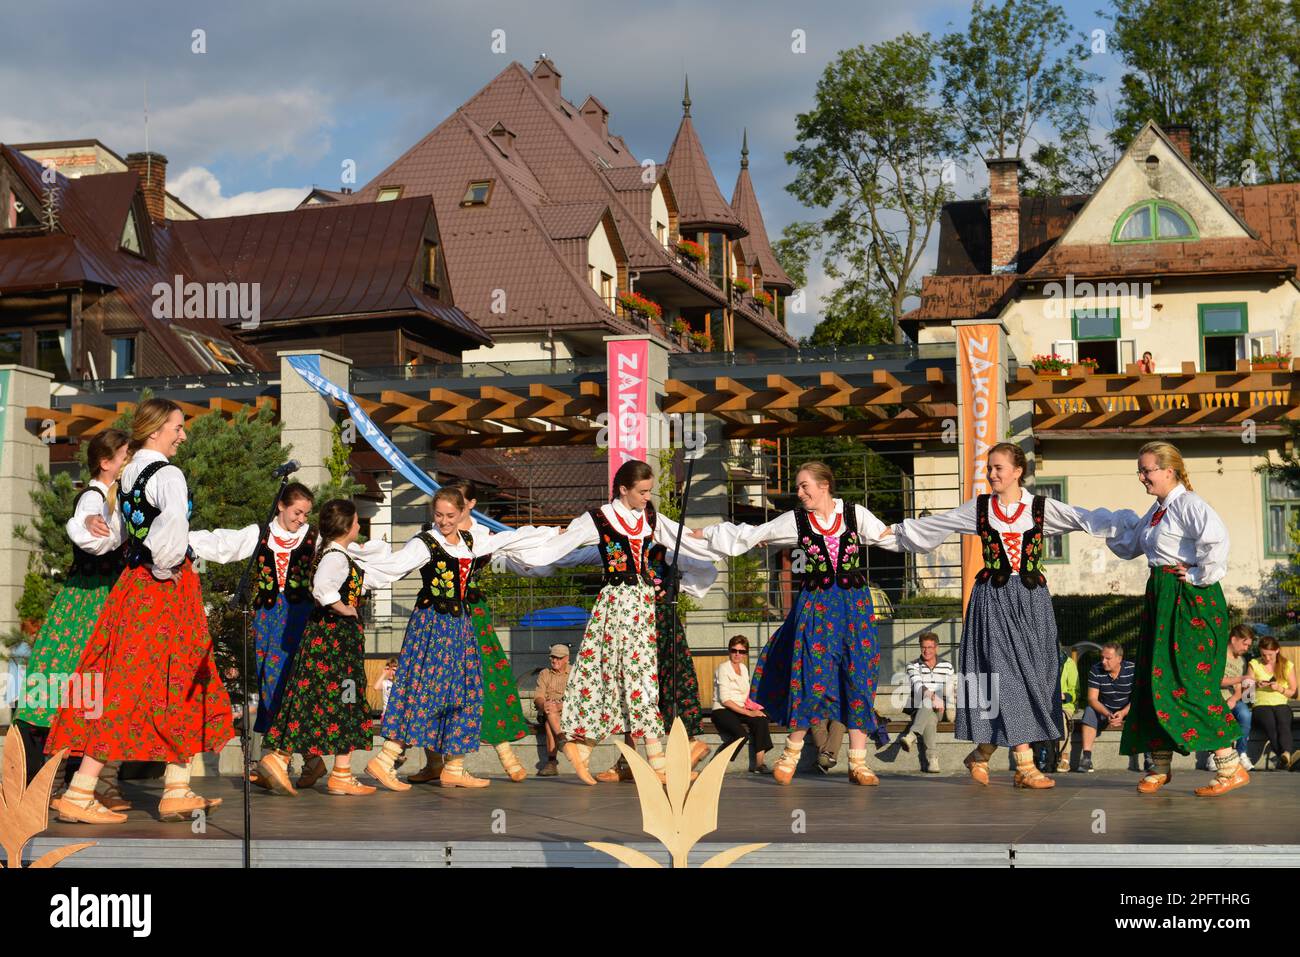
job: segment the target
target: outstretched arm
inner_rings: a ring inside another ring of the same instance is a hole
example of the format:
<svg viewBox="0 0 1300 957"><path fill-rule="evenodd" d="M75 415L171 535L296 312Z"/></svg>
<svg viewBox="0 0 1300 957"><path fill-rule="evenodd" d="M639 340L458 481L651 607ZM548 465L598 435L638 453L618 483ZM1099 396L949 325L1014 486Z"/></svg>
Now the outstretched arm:
<svg viewBox="0 0 1300 957"><path fill-rule="evenodd" d="M903 550L911 552L924 553L932 551L952 534L976 534L976 503L972 498L955 509L921 518L908 519L894 525L894 541L885 540L881 545L891 550Z"/></svg>

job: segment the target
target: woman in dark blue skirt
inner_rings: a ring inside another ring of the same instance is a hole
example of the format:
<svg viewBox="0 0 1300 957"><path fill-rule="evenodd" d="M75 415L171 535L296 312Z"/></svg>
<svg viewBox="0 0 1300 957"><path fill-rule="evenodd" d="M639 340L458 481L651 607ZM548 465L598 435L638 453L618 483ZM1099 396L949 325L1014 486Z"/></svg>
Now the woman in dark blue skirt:
<svg viewBox="0 0 1300 957"><path fill-rule="evenodd" d="M799 593L784 624L764 648L754 671L752 698L761 705L774 723L787 725L792 731L772 773L780 784L791 783L809 726L832 719L846 724L850 734L849 779L854 785L878 785L878 779L866 763L868 737L877 730L873 707L880 659L874 613L866 570L866 547L880 542L887 529L868 509L833 498L834 475L824 463L808 462L796 474L796 489L802 506L762 526L722 523L698 533L716 553L731 556L743 554L763 543L795 547L792 569L801 582Z"/></svg>

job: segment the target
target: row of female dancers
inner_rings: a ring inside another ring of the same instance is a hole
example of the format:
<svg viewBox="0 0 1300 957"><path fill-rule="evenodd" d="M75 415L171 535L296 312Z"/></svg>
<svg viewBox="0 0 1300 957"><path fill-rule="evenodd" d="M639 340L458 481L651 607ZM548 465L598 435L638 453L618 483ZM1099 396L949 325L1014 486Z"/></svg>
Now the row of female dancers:
<svg viewBox="0 0 1300 957"><path fill-rule="evenodd" d="M464 755L493 743L511 781L526 776L509 744L526 733L517 693L475 580L488 560L531 575L564 565L597 561L605 577L566 688L562 721L566 754L583 782L625 779L625 768L593 776L588 765L593 746L612 733L643 741L651 767L663 774L663 709L682 716L693 739L693 762L708 752L700 737L698 693L681 624L665 603L669 568L686 593L702 597L716 578L715 560L765 545L794 546L801 554L800 591L783 626L763 650L754 673L753 698L791 732L773 771L778 782L791 782L809 726L833 718L850 728L849 781L862 786L880 783L866 762L880 654L864 559L867 546L929 552L954 532L979 536L985 562L970 598L960 653L960 672L997 690L995 709L971 695L958 707L957 736L977 745L964 762L974 780L989 783L989 759L1000 745L1014 752L1016 786L1038 790L1054 783L1033 765L1030 742L1060 737L1056 630L1042 565L1043 536L1081 530L1103 538L1121 558L1147 557L1150 568L1133 703L1120 746L1124 753L1152 752L1156 767L1138 786L1146 794L1168 783L1173 751L1214 750L1218 774L1197 794L1222 794L1249 781L1232 744L1238 735L1218 693L1227 647L1227 606L1218 582L1226 571L1228 533L1211 508L1194 494L1177 448L1151 442L1138 453L1138 478L1156 502L1146 514L1080 509L1034 495L1020 486L1027 466L1019 447L1002 443L989 452L990 495L980 495L951 512L886 526L865 508L834 497L834 476L823 463L807 463L796 475L799 507L760 527L726 523L682 535L676 568L669 561L679 528L649 503L655 477L644 462L627 462L615 475L611 501L578 517L565 529L528 527L494 534L472 520L473 497L451 486L433 496L431 525L396 552L380 541L357 547L357 509L345 499L323 504L318 530L307 527L311 493L297 485L287 488L271 526L198 533L188 528L189 494L182 471L168 461L185 439L183 412L171 402L153 399L139 405L130 438L106 432L89 450L95 479L79 498L67 529L74 542L74 567L33 650L29 680L70 670L81 687L101 678L103 697L93 709L73 701L18 712L28 744L83 757L56 806L60 819L105 825L126 820L113 769L122 759L167 761L160 818L179 821L221 803L193 793L187 772L193 754L221 749L233 735L230 702L217 672L192 555L222 562L257 555L258 730L266 734L257 783L286 795L328 776L326 789L341 796L373 793L352 771L351 752L371 748L374 734L364 697L363 639L357 613L365 593L418 571L422 581L380 731L385 742L365 770L378 785L395 791L435 777L443 786L486 787L464 769ZM422 773L401 781L395 769L407 747L425 747L429 759ZM296 785L289 779L292 754L308 758Z"/></svg>

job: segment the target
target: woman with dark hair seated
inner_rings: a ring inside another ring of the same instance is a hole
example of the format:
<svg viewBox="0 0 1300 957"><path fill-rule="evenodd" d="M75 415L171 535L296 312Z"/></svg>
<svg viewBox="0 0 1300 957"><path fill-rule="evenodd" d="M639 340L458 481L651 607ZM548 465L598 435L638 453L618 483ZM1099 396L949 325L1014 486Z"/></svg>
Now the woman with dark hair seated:
<svg viewBox="0 0 1300 957"><path fill-rule="evenodd" d="M750 679L748 664L749 649L747 639L741 636L731 638L728 650L728 659L717 666L714 679L713 720L720 735L722 748L739 738L748 738L751 755L750 772L768 773L764 758L772 746L767 715L749 699Z"/></svg>

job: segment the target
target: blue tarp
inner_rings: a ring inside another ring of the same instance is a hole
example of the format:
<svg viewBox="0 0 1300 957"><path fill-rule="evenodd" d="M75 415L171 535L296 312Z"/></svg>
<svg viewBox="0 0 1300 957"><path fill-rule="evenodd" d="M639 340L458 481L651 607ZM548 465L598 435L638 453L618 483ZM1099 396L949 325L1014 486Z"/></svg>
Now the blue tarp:
<svg viewBox="0 0 1300 957"><path fill-rule="evenodd" d="M558 628L583 627L588 622L589 614L585 609L575 606L559 606L550 608L538 609L520 618L519 627L535 627Z"/></svg>

